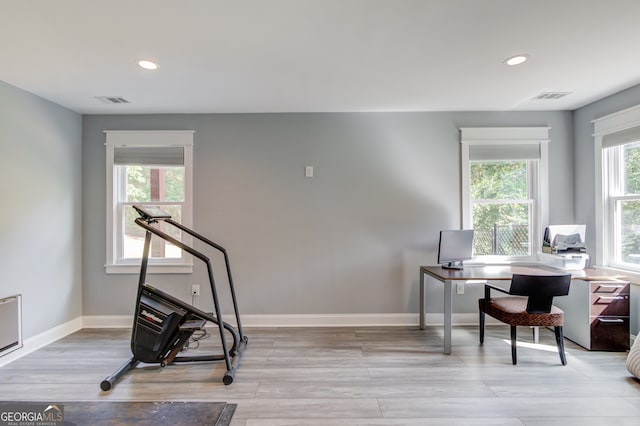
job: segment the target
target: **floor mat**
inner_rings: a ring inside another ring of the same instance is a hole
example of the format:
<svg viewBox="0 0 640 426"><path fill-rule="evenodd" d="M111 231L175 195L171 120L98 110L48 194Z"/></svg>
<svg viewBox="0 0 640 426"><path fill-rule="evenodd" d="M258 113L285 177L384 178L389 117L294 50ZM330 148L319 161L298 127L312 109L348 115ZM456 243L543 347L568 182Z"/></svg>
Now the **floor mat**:
<svg viewBox="0 0 640 426"><path fill-rule="evenodd" d="M171 425L196 425L229 426L237 405L224 402L168 402L67 402L56 404L14 402L0 404L0 411L17 410L27 420L25 413L35 413L28 419L36 421L27 423L32 425L45 424L58 426L113 425L141 426L150 425L158 426ZM36 420L43 419L43 423Z"/></svg>

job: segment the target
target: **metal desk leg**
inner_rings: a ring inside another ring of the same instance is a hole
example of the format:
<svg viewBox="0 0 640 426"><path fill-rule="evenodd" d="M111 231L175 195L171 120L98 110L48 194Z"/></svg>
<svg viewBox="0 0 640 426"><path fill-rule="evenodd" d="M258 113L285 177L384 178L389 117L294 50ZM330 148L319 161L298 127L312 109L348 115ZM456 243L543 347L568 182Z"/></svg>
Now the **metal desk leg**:
<svg viewBox="0 0 640 426"><path fill-rule="evenodd" d="M419 295L420 305L420 309L419 313L420 319L420 329L425 329L425 289L424 272L420 268L420 285L419 289L420 297Z"/></svg>
<svg viewBox="0 0 640 426"><path fill-rule="evenodd" d="M452 342L452 312L453 286L451 280L445 280L444 283L444 350L444 354L451 354Z"/></svg>

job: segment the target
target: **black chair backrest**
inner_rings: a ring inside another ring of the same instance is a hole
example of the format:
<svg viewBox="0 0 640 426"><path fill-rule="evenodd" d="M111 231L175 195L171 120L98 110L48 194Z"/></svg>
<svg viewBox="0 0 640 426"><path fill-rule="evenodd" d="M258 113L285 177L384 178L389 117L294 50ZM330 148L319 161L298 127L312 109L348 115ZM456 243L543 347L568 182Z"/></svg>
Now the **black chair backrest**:
<svg viewBox="0 0 640 426"><path fill-rule="evenodd" d="M528 296L528 301L526 309L528 313L549 313L555 296L566 296L569 292L571 278L571 274L561 275L529 275L513 274L509 293L513 295Z"/></svg>

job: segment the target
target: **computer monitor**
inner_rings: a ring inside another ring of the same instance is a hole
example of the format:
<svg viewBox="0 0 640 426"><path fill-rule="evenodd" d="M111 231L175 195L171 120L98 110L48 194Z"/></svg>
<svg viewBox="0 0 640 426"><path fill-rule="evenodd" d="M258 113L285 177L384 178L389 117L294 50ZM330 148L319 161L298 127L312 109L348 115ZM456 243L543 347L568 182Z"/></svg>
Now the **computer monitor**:
<svg viewBox="0 0 640 426"><path fill-rule="evenodd" d="M438 264L442 264L442 268L451 269L463 269L463 265L462 260L472 259L473 243L473 230L444 230L440 232L438 255Z"/></svg>

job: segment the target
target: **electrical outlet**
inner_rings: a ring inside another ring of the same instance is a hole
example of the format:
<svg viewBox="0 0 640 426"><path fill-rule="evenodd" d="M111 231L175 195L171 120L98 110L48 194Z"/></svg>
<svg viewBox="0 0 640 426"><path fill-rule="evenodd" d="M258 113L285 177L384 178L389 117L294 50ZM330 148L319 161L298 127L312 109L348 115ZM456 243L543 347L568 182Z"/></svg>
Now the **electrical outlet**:
<svg viewBox="0 0 640 426"><path fill-rule="evenodd" d="M458 295L464 294L464 282L460 282L456 283L456 290Z"/></svg>
<svg viewBox="0 0 640 426"><path fill-rule="evenodd" d="M200 294L200 285L195 284L193 285L192 286L192 296L199 296Z"/></svg>

